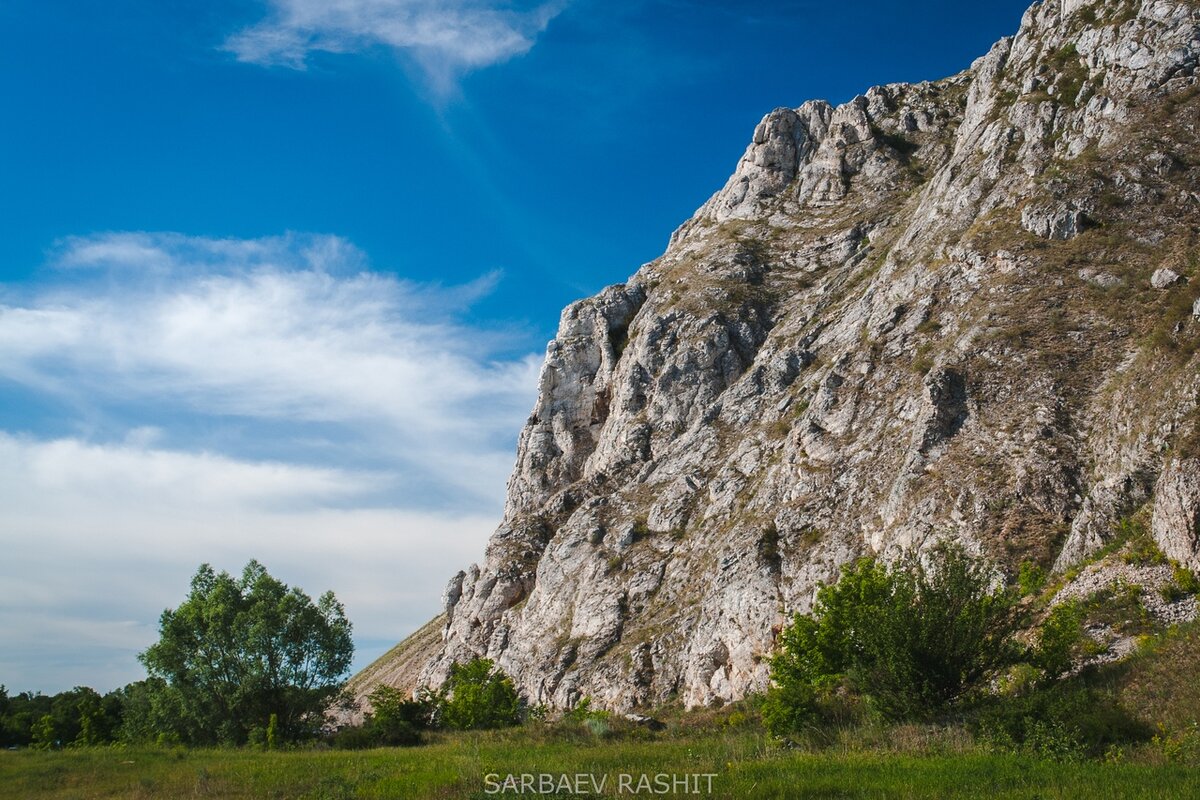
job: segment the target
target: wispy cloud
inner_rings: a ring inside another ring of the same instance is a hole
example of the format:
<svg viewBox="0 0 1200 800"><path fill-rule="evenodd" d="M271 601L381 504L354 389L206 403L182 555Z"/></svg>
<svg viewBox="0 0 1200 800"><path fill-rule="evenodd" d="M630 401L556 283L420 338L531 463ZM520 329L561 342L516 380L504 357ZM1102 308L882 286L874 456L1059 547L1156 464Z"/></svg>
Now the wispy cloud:
<svg viewBox="0 0 1200 800"><path fill-rule="evenodd" d="M294 234L254 239L228 239L189 236L170 232L120 232L97 235L67 237L55 247L54 264L61 268L105 269L150 275L200 269L207 273L238 272L265 267L344 272L361 271L367 267L367 258L353 244L338 236Z"/></svg>
<svg viewBox="0 0 1200 800"><path fill-rule="evenodd" d="M456 321L455 314L491 288L498 276L490 274L467 286L446 288L408 283L361 269L366 257L337 237L293 236L246 241L194 238L171 234L115 234L68 240L59 248L58 262L72 269L101 268L102 280L73 279L17 304L0 305L0 377L73 402L90 405L147 403L176 412L345 427L344 438L358 431L371 447L386 448L398 469L418 469L471 497L494 490L512 462L511 442L531 404L538 358L502 356L523 340L502 330L481 331Z"/></svg>
<svg viewBox="0 0 1200 800"><path fill-rule="evenodd" d="M354 52L381 45L399 50L412 57L421 67L436 92L448 92L458 77L469 71L496 64L527 52L540 34L565 5L565 0L555 0L530 6L492 0L269 0L269 14L264 20L229 37L225 46L241 61L303 69L312 51L338 53Z"/></svg>

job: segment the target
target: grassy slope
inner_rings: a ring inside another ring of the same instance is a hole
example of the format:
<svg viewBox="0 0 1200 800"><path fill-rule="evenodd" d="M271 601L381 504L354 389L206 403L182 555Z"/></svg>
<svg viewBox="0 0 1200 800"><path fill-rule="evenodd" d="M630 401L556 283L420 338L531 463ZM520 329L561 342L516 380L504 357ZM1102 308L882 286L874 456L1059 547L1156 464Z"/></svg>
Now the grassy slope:
<svg viewBox="0 0 1200 800"><path fill-rule="evenodd" d="M351 678L346 687L349 692L357 697L363 697L378 684L393 686L407 692L412 692L416 687L416 679L420 666L431 657L441 643L441 631L447 619L442 613L433 619Z"/></svg>
<svg viewBox="0 0 1200 800"><path fill-rule="evenodd" d="M0 796L30 798L148 798L153 797L304 798L328 800L352 798L483 798L486 773L588 773L609 775L610 789L620 773L716 773L711 797L730 798L976 798L1151 798L1200 796L1200 771L1175 765L1123 764L1064 764L971 751L907 753L836 751L809 753L781 749L753 730L691 733L654 741L546 740L532 727L515 731L444 736L421 748L347 752L337 751L257 752L249 750L82 749L49 753L29 751L0 754Z"/></svg>
<svg viewBox="0 0 1200 800"><path fill-rule="evenodd" d="M1171 630L1146 649L1115 669L1122 700L1127 707L1136 709L1142 717L1170 733L1179 733L1195 727L1200 720L1200 675L1197 670L1200 660L1200 623L1191 623Z"/></svg>

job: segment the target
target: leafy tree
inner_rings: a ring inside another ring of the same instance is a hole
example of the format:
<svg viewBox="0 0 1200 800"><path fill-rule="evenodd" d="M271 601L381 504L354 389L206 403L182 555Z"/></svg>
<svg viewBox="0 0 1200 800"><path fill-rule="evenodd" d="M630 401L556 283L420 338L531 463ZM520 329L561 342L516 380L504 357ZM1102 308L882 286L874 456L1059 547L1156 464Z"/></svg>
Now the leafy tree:
<svg viewBox="0 0 1200 800"><path fill-rule="evenodd" d="M121 721L115 735L121 741L132 743L176 744L185 740L186 729L184 712L179 694L160 677L151 677L127 685L114 692L121 705Z"/></svg>
<svg viewBox="0 0 1200 800"><path fill-rule="evenodd" d="M1015 598L1011 592L994 588L986 565L956 547L942 547L931 554L927 565L912 557L890 568L874 559L863 559L844 567L838 583L820 588L812 615L798 615L781 636L779 652L772 660L772 685L765 702L764 719L775 734L797 733L848 694L864 697L883 716L894 719L920 717L941 710L980 684L985 677L1015 659L1016 651L1010 638L1016 627Z"/></svg>
<svg viewBox="0 0 1200 800"><path fill-rule="evenodd" d="M63 741L78 745L99 745L111 741L112 733L116 721L108 718L106 714L103 699L96 691L88 687L76 687L74 690L55 696L52 706L56 727Z"/></svg>
<svg viewBox="0 0 1200 800"><path fill-rule="evenodd" d="M167 684L160 678L149 678L144 680L131 683L110 693L105 699L112 698L120 707L120 722L114 733L114 738L129 743L145 743L158 741L161 732L170 727L167 719L157 716L154 710L155 699L167 696ZM163 736L164 741L170 737Z"/></svg>
<svg viewBox="0 0 1200 800"><path fill-rule="evenodd" d="M449 678L438 699L440 723L449 728L463 730L498 728L518 724L522 717L522 704L511 679L495 666L490 659L476 658L466 663L456 663L451 668Z"/></svg>
<svg viewBox="0 0 1200 800"><path fill-rule="evenodd" d="M4 687L0 686L0 744L23 746L37 743L42 746L92 746L109 744L123 738L123 728L127 710L128 686L102 696L91 688L79 686L52 696L26 692L10 697Z"/></svg>
<svg viewBox="0 0 1200 800"><path fill-rule="evenodd" d="M49 749L61 745L61 740L56 729L53 716L49 714L44 714L37 720L32 729L31 743L34 748L41 749Z"/></svg>
<svg viewBox="0 0 1200 800"><path fill-rule="evenodd" d="M327 592L316 602L298 588L291 588L269 575L263 565L251 560L238 579L203 564L192 579L190 595L177 609L164 611L160 619L160 640L139 656L153 679L143 689L150 694L146 710L159 732L189 743L245 743L253 729L265 730L276 715L276 735L285 742L312 734L321 722L321 712L339 690L353 657L351 626L334 594Z"/></svg>
<svg viewBox="0 0 1200 800"><path fill-rule="evenodd" d="M0 714L0 737L6 745L33 745L41 748L108 744L113 741L121 716L120 704L101 696L93 689L81 686L52 696L26 692L11 698L6 693Z"/></svg>

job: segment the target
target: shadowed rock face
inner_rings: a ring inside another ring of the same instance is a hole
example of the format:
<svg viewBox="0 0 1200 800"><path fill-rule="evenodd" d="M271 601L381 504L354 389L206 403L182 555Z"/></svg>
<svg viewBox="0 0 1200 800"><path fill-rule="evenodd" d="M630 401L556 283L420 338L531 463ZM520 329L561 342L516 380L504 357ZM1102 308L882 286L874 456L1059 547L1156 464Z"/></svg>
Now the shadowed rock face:
<svg viewBox="0 0 1200 800"><path fill-rule="evenodd" d="M504 517L482 560L449 582L441 642L423 645L418 680L439 684L453 662L480 654L498 661L532 702L567 708L583 697L616 710L676 700L692 706L732 700L764 687L775 636L791 612L809 609L817 585L859 554L893 556L952 538L1010 571L1026 560L1065 568L1104 544L1119 520L1152 503L1153 534L1169 556L1200 565L1200 466L1197 424L1197 214L1200 208L1197 76L1200 13L1193 2L1047 0L1026 12L1019 30L958 76L929 84L880 86L840 107L817 101L767 114L728 183L673 235L666 253L628 280L566 308L542 370L539 399L521 436ZM1151 275L1170 268L1180 279L1153 289Z"/></svg>
<svg viewBox="0 0 1200 800"><path fill-rule="evenodd" d="M1194 458L1169 461L1156 484L1152 523L1152 533L1165 555L1182 563L1194 565L1200 561L1200 463Z"/></svg>

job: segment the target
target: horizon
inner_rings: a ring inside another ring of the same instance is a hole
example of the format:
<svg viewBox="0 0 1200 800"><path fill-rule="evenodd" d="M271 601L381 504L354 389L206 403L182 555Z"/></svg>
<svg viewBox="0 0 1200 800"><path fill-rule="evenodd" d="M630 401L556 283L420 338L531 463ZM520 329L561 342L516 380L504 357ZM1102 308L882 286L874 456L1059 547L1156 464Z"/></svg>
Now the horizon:
<svg viewBox="0 0 1200 800"><path fill-rule="evenodd" d="M0 248L0 395L8 412L0 432L0 527L7 556L0 571L0 685L50 694L83 684L107 692L145 675L135 656L156 640L159 613L182 602L201 562L235 574L251 559L313 596L333 589L355 627L357 671L438 613L442 588L454 572L478 560L500 516L518 433L534 401L543 348L564 305L624 279L663 251L669 234L726 181L763 113L818 97L841 103L877 84L938 79L964 70L997 39L1015 32L1027 2L840 6L788 1L752 15L710 3L667 0L622 3L348 2L340 18L308 0L225 1L185 11L128 0L63 16L30 0L16 0L0 12L6 38L0 80L18 121L3 131L4 219Z"/></svg>

